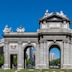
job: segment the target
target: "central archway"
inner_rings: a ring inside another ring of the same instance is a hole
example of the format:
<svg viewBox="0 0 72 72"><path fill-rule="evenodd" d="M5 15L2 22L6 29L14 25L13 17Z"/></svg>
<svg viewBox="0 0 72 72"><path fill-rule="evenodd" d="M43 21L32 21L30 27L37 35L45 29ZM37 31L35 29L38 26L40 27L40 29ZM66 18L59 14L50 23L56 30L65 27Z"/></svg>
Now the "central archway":
<svg viewBox="0 0 72 72"><path fill-rule="evenodd" d="M59 46L57 45L51 45L49 49L49 68L54 68L52 69L57 68L61 68L61 50Z"/></svg>
<svg viewBox="0 0 72 72"><path fill-rule="evenodd" d="M24 68L28 68L27 69L31 68L35 68L35 54L36 48L35 48L31 45L27 46L26 46L24 50Z"/></svg>

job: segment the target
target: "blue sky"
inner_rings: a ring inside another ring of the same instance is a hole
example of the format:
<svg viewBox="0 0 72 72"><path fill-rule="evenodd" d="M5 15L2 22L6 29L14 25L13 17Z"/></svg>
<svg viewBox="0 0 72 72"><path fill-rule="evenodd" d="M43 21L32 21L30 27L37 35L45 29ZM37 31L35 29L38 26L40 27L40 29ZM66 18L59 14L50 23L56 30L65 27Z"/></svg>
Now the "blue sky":
<svg viewBox="0 0 72 72"><path fill-rule="evenodd" d="M66 15L70 18L71 21L72 19L72 6L71 8L72 4L72 0L0 0L0 36L1 38L3 28L4 28L7 23L11 28L12 26L12 30L15 31L17 30L15 29L21 25L23 25L25 28L26 32L32 32L30 31L34 32L38 30L37 29L39 28L39 20L44 14L46 9L50 10L48 11L50 12L55 11L59 11L63 10ZM72 28L72 24L70 27Z"/></svg>
<svg viewBox="0 0 72 72"><path fill-rule="evenodd" d="M50 53L54 53L54 54L56 58L60 58L61 51L57 48L52 48L50 51Z"/></svg>
<svg viewBox="0 0 72 72"><path fill-rule="evenodd" d="M4 28L6 24L10 26L11 28L12 26L12 30L15 31L17 30L15 29L21 25L25 27L25 31L28 32L36 32L39 27L39 20L44 14L46 9L50 10L49 11L49 12L56 11L62 11L60 10L64 11L64 12L70 19L72 22L72 0L0 0L0 39L2 36L3 32L2 31ZM71 23L70 28L72 28L72 24Z"/></svg>

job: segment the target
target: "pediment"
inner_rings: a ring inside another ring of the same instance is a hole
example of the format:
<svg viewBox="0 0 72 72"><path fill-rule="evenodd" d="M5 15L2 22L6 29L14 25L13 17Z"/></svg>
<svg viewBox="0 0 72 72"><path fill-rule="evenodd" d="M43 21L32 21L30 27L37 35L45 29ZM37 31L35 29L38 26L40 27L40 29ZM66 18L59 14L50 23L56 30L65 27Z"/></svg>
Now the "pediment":
<svg viewBox="0 0 72 72"><path fill-rule="evenodd" d="M52 17L54 18L48 18L45 20L50 21L62 21L63 19L56 17Z"/></svg>
<svg viewBox="0 0 72 72"><path fill-rule="evenodd" d="M51 21L54 22L52 21L56 22L54 21L59 22L66 21L70 22L69 19L66 18L62 16L60 16L56 14L53 14L40 20L41 21L49 21L47 22Z"/></svg>
<svg viewBox="0 0 72 72"><path fill-rule="evenodd" d="M46 18L46 21L61 21L68 20L66 18L56 15L52 15L52 16Z"/></svg>

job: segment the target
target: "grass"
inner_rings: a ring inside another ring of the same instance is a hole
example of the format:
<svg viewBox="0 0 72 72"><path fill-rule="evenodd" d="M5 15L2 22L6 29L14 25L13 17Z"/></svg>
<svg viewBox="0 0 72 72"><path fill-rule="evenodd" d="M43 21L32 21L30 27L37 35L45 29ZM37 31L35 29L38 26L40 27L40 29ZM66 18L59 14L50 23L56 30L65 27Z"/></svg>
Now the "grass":
<svg viewBox="0 0 72 72"><path fill-rule="evenodd" d="M72 72L72 69L23 69L19 71L17 72ZM15 72L15 70L11 69L10 70L6 70L0 69L0 72Z"/></svg>
<svg viewBox="0 0 72 72"><path fill-rule="evenodd" d="M15 70L9 69L8 70L0 69L0 72L15 72Z"/></svg>

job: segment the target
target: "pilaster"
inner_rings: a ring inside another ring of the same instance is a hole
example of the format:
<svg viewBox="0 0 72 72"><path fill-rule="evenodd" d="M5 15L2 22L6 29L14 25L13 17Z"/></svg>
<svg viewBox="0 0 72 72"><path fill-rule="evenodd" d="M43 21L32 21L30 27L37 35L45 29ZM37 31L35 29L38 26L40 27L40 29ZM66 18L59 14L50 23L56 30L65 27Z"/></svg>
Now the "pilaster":
<svg viewBox="0 0 72 72"><path fill-rule="evenodd" d="M63 68L69 68L70 66L70 49L69 40L65 41L64 42L64 61Z"/></svg>
<svg viewBox="0 0 72 72"><path fill-rule="evenodd" d="M47 41L44 41L44 60L45 68L49 69L48 68L48 52L47 45Z"/></svg>
<svg viewBox="0 0 72 72"><path fill-rule="evenodd" d="M72 68L72 42L71 40L71 44L70 53L70 62Z"/></svg>
<svg viewBox="0 0 72 72"><path fill-rule="evenodd" d="M39 64L38 65L39 69L47 68L46 67L46 65L44 61L44 42L42 40L40 43L39 56Z"/></svg>
<svg viewBox="0 0 72 72"><path fill-rule="evenodd" d="M39 43L36 43L36 47L35 58L35 68L38 69L39 68L40 58L40 47Z"/></svg>
<svg viewBox="0 0 72 72"><path fill-rule="evenodd" d="M44 45L43 42L40 42L40 68L43 68L44 66L44 62L43 64L44 58L43 55L44 57L43 53L44 49Z"/></svg>
<svg viewBox="0 0 72 72"><path fill-rule="evenodd" d="M23 60L22 55L23 57L22 52L22 42L19 41L18 44L18 69L23 69Z"/></svg>
<svg viewBox="0 0 72 72"><path fill-rule="evenodd" d="M4 45L4 69L10 69L10 64L9 51L9 47L8 42L5 42Z"/></svg>

